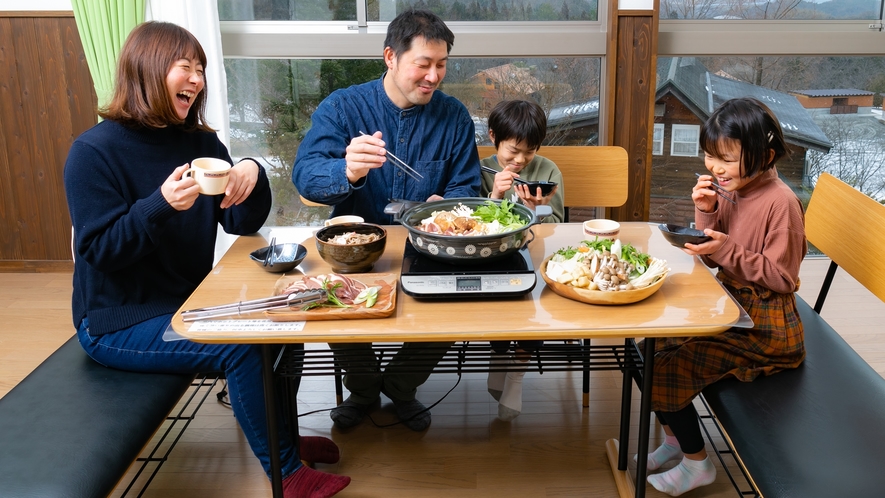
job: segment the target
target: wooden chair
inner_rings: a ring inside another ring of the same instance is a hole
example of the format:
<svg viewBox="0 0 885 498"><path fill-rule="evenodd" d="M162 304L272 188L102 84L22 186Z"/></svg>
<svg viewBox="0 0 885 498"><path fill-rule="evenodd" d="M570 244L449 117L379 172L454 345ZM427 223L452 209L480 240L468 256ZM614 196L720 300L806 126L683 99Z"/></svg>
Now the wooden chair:
<svg viewBox="0 0 885 498"><path fill-rule="evenodd" d="M821 292L825 298L837 266L841 267L879 298L885 302L885 259L880 256L885 243L885 210L882 205L829 174L823 173L818 180L806 213L806 238L816 247L831 259L831 265ZM824 302L820 295L814 309L819 312Z"/></svg>
<svg viewBox="0 0 885 498"><path fill-rule="evenodd" d="M628 157L625 149L618 146L543 146L539 149L538 154L553 161L561 171L563 178L565 221L569 221L569 207L618 207L626 203L628 192ZM583 389L582 403L585 407L589 406L589 363L583 359L585 367L583 371ZM479 157L483 159L496 153L495 147L489 146L477 146ZM565 340L582 348L589 347L590 340L574 340Z"/></svg>
<svg viewBox="0 0 885 498"><path fill-rule="evenodd" d="M626 202L628 193L628 157L624 148L617 146L542 146L537 154L549 159L555 163L563 175L564 203L568 220L568 207L620 207ZM483 159L496 153L495 147L489 146L477 146L479 157Z"/></svg>

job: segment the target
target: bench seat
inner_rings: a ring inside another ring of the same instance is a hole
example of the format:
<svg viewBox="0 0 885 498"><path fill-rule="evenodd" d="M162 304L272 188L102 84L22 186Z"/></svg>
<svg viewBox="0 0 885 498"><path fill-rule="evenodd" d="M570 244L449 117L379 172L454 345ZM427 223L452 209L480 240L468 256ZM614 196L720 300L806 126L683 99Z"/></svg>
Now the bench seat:
<svg viewBox="0 0 885 498"><path fill-rule="evenodd" d="M0 496L58 497L103 497L110 493L192 383L195 375L144 374L106 368L86 356L75 335L0 400Z"/></svg>
<svg viewBox="0 0 885 498"><path fill-rule="evenodd" d="M787 497L869 497L882 495L885 482L882 466L885 454L885 380L862 359L807 303L797 296L798 309L804 326L807 356L801 367L747 383L731 380L720 381L706 388L703 395L759 491L764 498Z"/></svg>

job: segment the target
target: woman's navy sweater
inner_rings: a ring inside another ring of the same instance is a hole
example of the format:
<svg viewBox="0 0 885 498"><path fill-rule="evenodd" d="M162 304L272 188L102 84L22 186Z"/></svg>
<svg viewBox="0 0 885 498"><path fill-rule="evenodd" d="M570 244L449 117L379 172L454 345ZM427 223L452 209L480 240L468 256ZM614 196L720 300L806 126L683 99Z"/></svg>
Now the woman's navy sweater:
<svg viewBox="0 0 885 498"><path fill-rule="evenodd" d="M214 157L232 161L227 150L213 132L187 132L172 126L163 129L131 128L106 119L84 133L73 142L65 165L64 181L75 238L75 262L72 305L74 327L88 315L91 335L99 335L117 331L157 316L175 312L210 271L213 263L217 226L219 222L227 233L242 235L256 232L267 218L271 205L271 192L265 170L260 167L258 182L250 196L240 205L223 209L219 208L223 195L201 195L190 209L177 212L162 196L160 187L176 168L199 157Z"/></svg>

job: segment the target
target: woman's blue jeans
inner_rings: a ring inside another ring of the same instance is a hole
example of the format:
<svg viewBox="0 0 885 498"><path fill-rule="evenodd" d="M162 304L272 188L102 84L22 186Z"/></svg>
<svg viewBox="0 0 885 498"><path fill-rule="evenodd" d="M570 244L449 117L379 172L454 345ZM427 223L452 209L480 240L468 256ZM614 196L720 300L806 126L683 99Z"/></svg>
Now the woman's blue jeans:
<svg viewBox="0 0 885 498"><path fill-rule="evenodd" d="M266 473L270 476L270 458L262 370L261 346L237 344L202 344L184 340L167 342L161 338L170 323L172 315L163 315L113 333L96 336L90 335L88 318L83 319L78 329L78 340L89 356L102 365L122 370L141 372L195 374L199 373L224 372L233 412L253 451L260 461ZM279 422L282 476L287 477L293 473L302 465L287 429L285 421L281 415L277 414Z"/></svg>

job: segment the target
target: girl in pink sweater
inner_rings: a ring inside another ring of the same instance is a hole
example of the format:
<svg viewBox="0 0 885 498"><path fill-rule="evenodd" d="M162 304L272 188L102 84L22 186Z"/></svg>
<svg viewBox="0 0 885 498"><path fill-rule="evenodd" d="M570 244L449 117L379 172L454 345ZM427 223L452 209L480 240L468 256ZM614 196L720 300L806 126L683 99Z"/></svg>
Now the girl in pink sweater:
<svg viewBox="0 0 885 498"><path fill-rule="evenodd" d="M799 268L806 252L803 209L797 197L778 176L775 163L788 152L777 117L763 104L751 97L726 101L711 115L701 130L700 143L705 155L705 165L710 175L700 175L692 193L697 227L713 239L699 245L685 244L684 252L699 256L709 267L719 267L718 278L748 313L754 322L753 329L730 329L717 336L668 339L656 342L652 406L666 434L665 442L648 456L648 471L659 469L666 461L679 459L681 463L668 471L648 476L648 481L658 490L674 496L713 482L717 471L707 456L692 400L705 387L729 375L747 383L762 374L767 375L801 365L805 355L803 329L796 309L794 293L799 287ZM713 180L724 193L718 194ZM734 202L722 200L724 195Z"/></svg>

